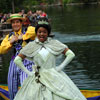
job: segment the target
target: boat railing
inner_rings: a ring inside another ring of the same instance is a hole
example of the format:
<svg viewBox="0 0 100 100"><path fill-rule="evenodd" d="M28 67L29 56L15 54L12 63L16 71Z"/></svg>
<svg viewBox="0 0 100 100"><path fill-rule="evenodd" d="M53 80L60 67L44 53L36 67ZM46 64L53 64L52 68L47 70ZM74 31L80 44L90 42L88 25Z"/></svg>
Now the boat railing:
<svg viewBox="0 0 100 100"><path fill-rule="evenodd" d="M5 35L10 34L8 33L12 31L11 24L9 23L4 22L6 23L0 23L0 43L2 41L5 36Z"/></svg>

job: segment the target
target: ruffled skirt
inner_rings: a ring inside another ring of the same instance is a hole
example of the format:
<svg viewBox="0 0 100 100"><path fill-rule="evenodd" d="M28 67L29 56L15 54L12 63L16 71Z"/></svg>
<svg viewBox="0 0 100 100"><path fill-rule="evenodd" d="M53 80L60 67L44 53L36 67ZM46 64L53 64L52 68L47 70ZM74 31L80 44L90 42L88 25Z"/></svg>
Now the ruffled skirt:
<svg viewBox="0 0 100 100"><path fill-rule="evenodd" d="M60 72L60 73L56 71L56 70L52 68L53 69L44 69L39 72L39 74L40 76L38 80L37 77L35 75L31 77L29 76L24 82L22 86L15 97L15 99L13 100L86 100L86 99L82 94L80 91L72 81L64 72Z"/></svg>

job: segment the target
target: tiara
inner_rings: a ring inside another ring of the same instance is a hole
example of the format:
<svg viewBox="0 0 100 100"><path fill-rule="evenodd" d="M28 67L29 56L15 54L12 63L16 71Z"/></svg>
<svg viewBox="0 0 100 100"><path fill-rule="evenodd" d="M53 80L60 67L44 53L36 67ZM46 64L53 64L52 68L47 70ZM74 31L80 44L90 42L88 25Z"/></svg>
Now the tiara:
<svg viewBox="0 0 100 100"><path fill-rule="evenodd" d="M42 21L44 20L40 21L39 20L38 24L44 24L48 25L49 23L46 21Z"/></svg>

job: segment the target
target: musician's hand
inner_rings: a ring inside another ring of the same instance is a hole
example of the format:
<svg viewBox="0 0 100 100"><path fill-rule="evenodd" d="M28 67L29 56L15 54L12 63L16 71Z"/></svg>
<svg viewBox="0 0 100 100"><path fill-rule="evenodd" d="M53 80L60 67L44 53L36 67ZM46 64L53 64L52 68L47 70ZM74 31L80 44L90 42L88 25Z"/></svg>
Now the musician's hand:
<svg viewBox="0 0 100 100"><path fill-rule="evenodd" d="M18 40L22 40L23 38L23 34L21 34L18 36Z"/></svg>
<svg viewBox="0 0 100 100"><path fill-rule="evenodd" d="M10 43L13 44L13 43L18 41L18 37L14 35L13 35L10 40Z"/></svg>

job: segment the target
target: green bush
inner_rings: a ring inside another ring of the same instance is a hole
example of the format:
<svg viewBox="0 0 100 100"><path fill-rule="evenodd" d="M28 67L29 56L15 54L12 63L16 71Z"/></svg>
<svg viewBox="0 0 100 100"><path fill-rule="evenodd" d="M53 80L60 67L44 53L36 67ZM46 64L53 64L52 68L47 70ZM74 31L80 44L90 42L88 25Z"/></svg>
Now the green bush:
<svg viewBox="0 0 100 100"><path fill-rule="evenodd" d="M64 5L65 4L72 3L80 2L80 0L63 0Z"/></svg>

